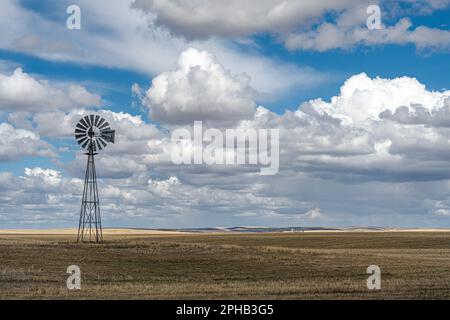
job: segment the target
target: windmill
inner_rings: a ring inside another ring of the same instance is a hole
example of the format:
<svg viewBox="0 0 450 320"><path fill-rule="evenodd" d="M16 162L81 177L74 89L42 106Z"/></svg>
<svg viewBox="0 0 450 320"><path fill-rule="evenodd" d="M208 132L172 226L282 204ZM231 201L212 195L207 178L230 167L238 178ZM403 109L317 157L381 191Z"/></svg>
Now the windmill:
<svg viewBox="0 0 450 320"><path fill-rule="evenodd" d="M75 129L75 137L79 145L85 150L88 157L85 175L83 194L79 222L77 242L102 242L103 240L99 201L96 172L95 167L94 156L108 144L115 142L115 131L111 129L109 123L103 118L98 115L88 115L79 120Z"/></svg>

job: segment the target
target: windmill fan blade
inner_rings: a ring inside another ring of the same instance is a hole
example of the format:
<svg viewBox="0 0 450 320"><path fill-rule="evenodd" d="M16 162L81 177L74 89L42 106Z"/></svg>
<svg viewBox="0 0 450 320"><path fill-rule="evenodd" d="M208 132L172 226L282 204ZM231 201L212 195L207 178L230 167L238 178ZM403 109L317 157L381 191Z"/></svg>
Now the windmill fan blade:
<svg viewBox="0 0 450 320"><path fill-rule="evenodd" d="M107 126L109 129L109 124L106 120L105 123L101 126L98 128L101 130L107 129Z"/></svg>
<svg viewBox="0 0 450 320"><path fill-rule="evenodd" d="M96 145L98 150L102 150L103 148L98 140L94 141L96 142Z"/></svg>
<svg viewBox="0 0 450 320"><path fill-rule="evenodd" d="M89 138L85 137L83 138L76 141L81 145Z"/></svg>
<svg viewBox="0 0 450 320"><path fill-rule="evenodd" d="M95 118L94 124L97 128L98 127L98 123L100 118L100 116L96 115Z"/></svg>
<svg viewBox="0 0 450 320"><path fill-rule="evenodd" d="M103 119L102 117L99 122L97 127L100 128L105 121L104 117Z"/></svg>
<svg viewBox="0 0 450 320"><path fill-rule="evenodd" d="M107 146L107 144L103 138L102 137L98 137L98 141L102 144L103 148Z"/></svg>
<svg viewBox="0 0 450 320"><path fill-rule="evenodd" d="M80 122L77 123L76 128L78 128L80 130L86 130L87 128L87 126L85 126L81 123L81 119Z"/></svg>
<svg viewBox="0 0 450 320"><path fill-rule="evenodd" d="M81 118L78 124L85 127L86 130L89 126L87 122L86 123L85 119L82 118L82 120Z"/></svg>
<svg viewBox="0 0 450 320"><path fill-rule="evenodd" d="M75 131L75 133L84 134L86 134L86 130L84 130L76 128Z"/></svg>
<svg viewBox="0 0 450 320"><path fill-rule="evenodd" d="M95 116L91 114L89 117L90 117L91 122L91 126L94 126L94 118Z"/></svg>
<svg viewBox="0 0 450 320"><path fill-rule="evenodd" d="M84 137L85 137L87 136L83 133L84 134L76 134L75 137L76 139L80 139Z"/></svg>
<svg viewBox="0 0 450 320"><path fill-rule="evenodd" d="M88 127L91 127L92 124L91 124L89 116L85 116L84 118L88 125Z"/></svg>
<svg viewBox="0 0 450 320"><path fill-rule="evenodd" d="M88 139L82 144L82 148L84 148L85 149L89 143L90 141L90 139Z"/></svg>

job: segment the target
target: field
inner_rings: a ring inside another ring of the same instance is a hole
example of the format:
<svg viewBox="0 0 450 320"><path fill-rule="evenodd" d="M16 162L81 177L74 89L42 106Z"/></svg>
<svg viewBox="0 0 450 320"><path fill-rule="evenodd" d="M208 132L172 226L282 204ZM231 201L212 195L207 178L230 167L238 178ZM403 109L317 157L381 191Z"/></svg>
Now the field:
<svg viewBox="0 0 450 320"><path fill-rule="evenodd" d="M223 233L197 234L175 233L141 234L137 232L124 234L114 233L105 236L106 242L102 244L78 244L73 241L73 235L52 232L39 234L0 234L0 299L286 299L450 299L450 232L316 232L282 233ZM368 290L366 286L366 268L373 263L381 268L381 290ZM82 290L70 290L66 289L67 267L75 264L81 268Z"/></svg>

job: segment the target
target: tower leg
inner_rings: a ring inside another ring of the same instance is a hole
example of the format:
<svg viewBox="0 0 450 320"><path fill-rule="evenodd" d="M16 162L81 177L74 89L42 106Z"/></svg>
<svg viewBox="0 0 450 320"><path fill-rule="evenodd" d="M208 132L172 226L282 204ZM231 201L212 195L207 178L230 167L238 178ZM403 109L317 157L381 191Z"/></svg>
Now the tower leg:
<svg viewBox="0 0 450 320"><path fill-rule="evenodd" d="M96 172L95 168L94 153L91 147L87 154L88 158L85 175L84 185L78 231L77 242L103 242L101 221L99 199L98 193Z"/></svg>

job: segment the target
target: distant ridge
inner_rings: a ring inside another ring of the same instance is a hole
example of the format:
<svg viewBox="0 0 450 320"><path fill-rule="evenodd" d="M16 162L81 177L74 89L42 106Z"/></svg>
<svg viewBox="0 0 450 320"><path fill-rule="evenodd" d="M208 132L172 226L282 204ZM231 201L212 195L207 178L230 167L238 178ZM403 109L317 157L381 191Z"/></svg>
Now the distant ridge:
<svg viewBox="0 0 450 320"><path fill-rule="evenodd" d="M174 228L123 228L118 227L110 228L103 228L104 235L169 235L221 233L223 234L227 233L231 234L236 233L299 233L308 232L312 233L329 232L450 232L450 228L404 228L382 227L349 227L345 228L329 227L275 227L253 226L239 226L235 227L216 227L194 228L182 228L178 229ZM47 229L0 229L0 235L72 235L77 233L77 229L73 228Z"/></svg>
<svg viewBox="0 0 450 320"><path fill-rule="evenodd" d="M274 232L290 232L294 233L305 232L396 232L419 231L450 231L450 228L412 228L376 227L344 227L340 228L336 227L278 227L253 226L237 226L233 227L216 227L194 228L159 228L155 229L137 228L128 228L135 230L152 230L164 232L176 232L199 233L251 233Z"/></svg>

